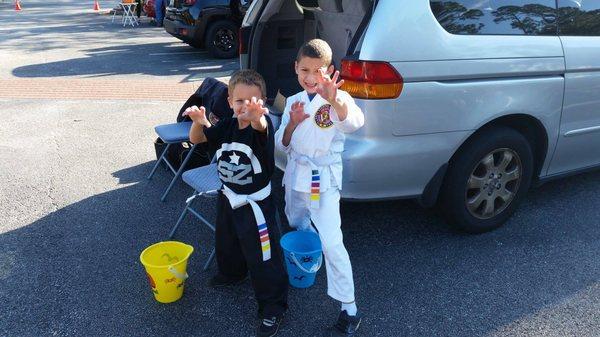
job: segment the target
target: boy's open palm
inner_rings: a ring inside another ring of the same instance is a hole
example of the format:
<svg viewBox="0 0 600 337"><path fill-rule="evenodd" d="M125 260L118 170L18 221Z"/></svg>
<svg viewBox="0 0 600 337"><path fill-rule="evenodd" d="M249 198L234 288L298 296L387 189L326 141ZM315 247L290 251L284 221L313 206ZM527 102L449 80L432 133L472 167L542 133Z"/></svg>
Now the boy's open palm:
<svg viewBox="0 0 600 337"><path fill-rule="evenodd" d="M338 82L337 81L339 77L339 71L335 71L333 78L330 78L328 74L322 69L320 69L321 76L317 78L318 83L316 89L317 93L331 104L336 101L337 95L337 89L343 85L344 81L343 79Z"/></svg>
<svg viewBox="0 0 600 337"><path fill-rule="evenodd" d="M263 115L268 114L268 108L264 107L264 103L262 99L257 99L256 97L252 97L250 101L246 100L244 103L245 107L243 110L243 112L238 115L238 119L250 122L255 121L259 121Z"/></svg>
<svg viewBox="0 0 600 337"><path fill-rule="evenodd" d="M305 119L309 118L309 115L305 113L304 108L304 102L300 102L298 101L294 103L293 103L290 110L290 123L293 125L297 125L304 121Z"/></svg>
<svg viewBox="0 0 600 337"><path fill-rule="evenodd" d="M182 113L182 116L189 116L191 120L197 123L203 124L207 121L206 114L206 110L202 105L199 109L196 105L189 107Z"/></svg>

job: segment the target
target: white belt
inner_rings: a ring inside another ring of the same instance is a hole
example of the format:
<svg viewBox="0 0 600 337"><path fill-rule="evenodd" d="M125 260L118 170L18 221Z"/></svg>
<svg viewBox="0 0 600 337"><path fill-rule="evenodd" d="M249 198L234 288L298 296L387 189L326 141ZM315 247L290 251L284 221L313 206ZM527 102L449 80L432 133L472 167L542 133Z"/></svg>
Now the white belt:
<svg viewBox="0 0 600 337"><path fill-rule="evenodd" d="M291 166L290 172L285 172L288 177L286 184L293 183L289 180L296 179L296 169L297 165L308 165L311 167L310 196L310 204L311 208L319 208L320 204L320 193L321 171L322 168L341 162L341 155L338 153L334 153L322 156L311 158L305 155L300 154L292 150L290 153L290 160L296 161L296 164Z"/></svg>
<svg viewBox="0 0 600 337"><path fill-rule="evenodd" d="M270 242L268 230L263 212L256 202L266 199L271 193L271 187L270 183L262 189L254 193L248 195L238 194L223 184L223 193L227 198L233 210L248 204L251 206L254 214L259 235L262 251L263 261L268 261L271 257Z"/></svg>

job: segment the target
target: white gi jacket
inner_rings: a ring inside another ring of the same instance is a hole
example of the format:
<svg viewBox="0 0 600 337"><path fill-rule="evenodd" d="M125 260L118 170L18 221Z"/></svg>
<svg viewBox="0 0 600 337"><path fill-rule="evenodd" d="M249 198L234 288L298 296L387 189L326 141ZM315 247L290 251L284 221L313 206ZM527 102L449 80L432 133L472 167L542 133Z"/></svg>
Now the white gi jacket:
<svg viewBox="0 0 600 337"><path fill-rule="evenodd" d="M335 184L338 189L342 189L342 163L341 154L344 149L345 133L352 133L364 125L364 116L361 110L355 103L353 98L346 92L338 89L337 97L346 103L348 107L348 113L346 119L340 122L336 112L326 100L317 94L311 102L306 91L301 92L288 98L280 126L275 135L275 145L278 149L287 153L287 164L283 180L283 185L296 191L310 193L311 189L312 172L316 165L320 172L320 191L324 192ZM285 129L290 119L289 114L292 104L298 101L305 102L304 111L311 116L299 124L292 135L290 143L287 147L283 145L282 141Z"/></svg>

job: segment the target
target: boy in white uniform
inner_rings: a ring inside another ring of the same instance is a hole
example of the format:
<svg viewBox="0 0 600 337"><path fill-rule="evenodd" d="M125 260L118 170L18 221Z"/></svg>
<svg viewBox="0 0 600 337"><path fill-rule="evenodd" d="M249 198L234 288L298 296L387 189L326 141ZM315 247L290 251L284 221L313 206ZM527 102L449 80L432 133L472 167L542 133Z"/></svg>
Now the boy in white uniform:
<svg viewBox="0 0 600 337"><path fill-rule="evenodd" d="M290 226L299 230L309 230L318 232L325 257L328 287L328 295L341 302L341 312L335 325L330 331L332 336L352 336L359 326L361 319L355 303L353 275L349 256L343 242L339 209L340 191L342 184L342 154L345 138L344 133L351 133L364 125L364 115L349 94L339 89L344 80L337 82L339 75L338 71L330 78L333 71L331 47L324 41L317 38L306 43L300 48L295 65L298 80L304 91L288 98L281 125L275 135L275 147L287 153L288 160L283 180L285 188L286 213Z"/></svg>

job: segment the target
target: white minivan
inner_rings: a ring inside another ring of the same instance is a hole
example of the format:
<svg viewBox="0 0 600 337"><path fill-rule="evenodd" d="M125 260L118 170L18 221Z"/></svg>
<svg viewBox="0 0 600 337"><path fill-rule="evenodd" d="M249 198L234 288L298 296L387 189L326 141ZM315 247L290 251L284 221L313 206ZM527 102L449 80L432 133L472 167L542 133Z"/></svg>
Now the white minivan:
<svg viewBox="0 0 600 337"><path fill-rule="evenodd" d="M295 54L304 41L317 37L329 42L334 52L334 62L345 80L344 89L352 95L365 114L365 127L347 137L343 155L344 173L342 198L364 200L396 198L417 198L424 207L439 205L449 223L471 232L483 232L496 228L506 221L532 184L600 167L600 0L311 0L254 0L244 20L240 33L241 67L258 70L266 79L269 99L273 100L278 92L286 97L300 91L294 71ZM278 167L283 168L285 157L278 153Z"/></svg>

